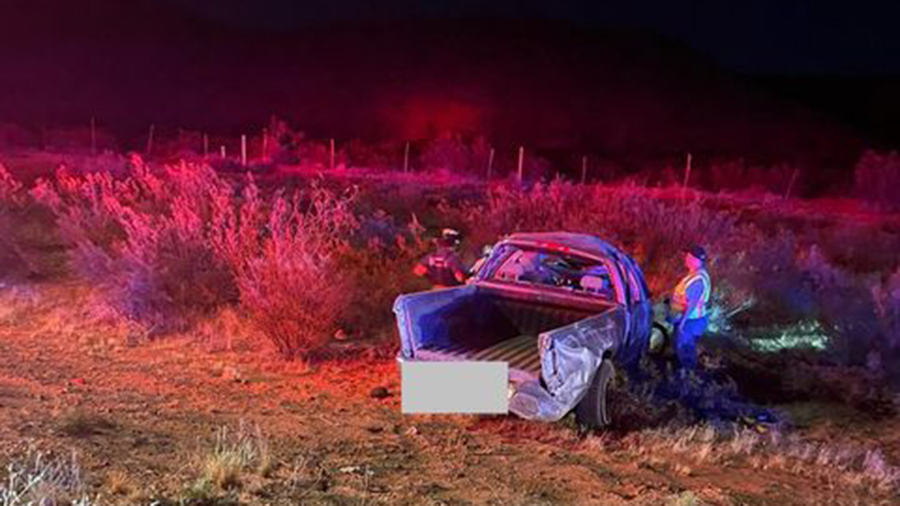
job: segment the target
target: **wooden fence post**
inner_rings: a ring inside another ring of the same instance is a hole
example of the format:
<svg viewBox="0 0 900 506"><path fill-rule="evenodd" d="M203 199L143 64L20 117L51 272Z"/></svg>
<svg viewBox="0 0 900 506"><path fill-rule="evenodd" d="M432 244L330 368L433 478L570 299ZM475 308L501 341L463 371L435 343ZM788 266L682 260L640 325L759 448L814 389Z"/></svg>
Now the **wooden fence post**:
<svg viewBox="0 0 900 506"><path fill-rule="evenodd" d="M518 183L522 183L523 179L524 153L524 147L520 145L518 153L518 166L517 175Z"/></svg>
<svg viewBox="0 0 900 506"><path fill-rule="evenodd" d="M582 164L581 179L581 183L582 185L586 184L587 168L587 156L585 155L586 156L582 156Z"/></svg>
<svg viewBox="0 0 900 506"><path fill-rule="evenodd" d="M495 149L491 146L489 153L487 168L487 180L490 180L492 177L492 169L495 153Z"/></svg>
<svg viewBox="0 0 900 506"><path fill-rule="evenodd" d="M267 128L263 128L262 139L262 157L263 161L269 161L268 147L268 143L269 137Z"/></svg>
<svg viewBox="0 0 900 506"><path fill-rule="evenodd" d="M227 155L226 154L226 148L224 145L220 145L220 155L222 159L226 159Z"/></svg>
<svg viewBox="0 0 900 506"><path fill-rule="evenodd" d="M335 167L335 142L334 138L330 138L330 161L329 165L331 170L333 171Z"/></svg>
<svg viewBox="0 0 900 506"><path fill-rule="evenodd" d="M155 125L151 124L149 129L146 150L147 157L152 153L154 135Z"/></svg>
<svg viewBox="0 0 900 506"><path fill-rule="evenodd" d="M410 144L408 140L405 145L404 155L404 159L403 172L407 174L409 167L409 158Z"/></svg>
<svg viewBox="0 0 900 506"><path fill-rule="evenodd" d="M203 135L203 147L202 145L203 152L203 156L204 160L208 160L209 139L207 134L205 132Z"/></svg>
<svg viewBox="0 0 900 506"><path fill-rule="evenodd" d="M90 131L91 153L92 155L96 155L96 135L95 118L92 116L90 120Z"/></svg>
<svg viewBox="0 0 900 506"><path fill-rule="evenodd" d="M241 134L241 165L246 167L247 163L247 139L245 134Z"/></svg>
<svg viewBox="0 0 900 506"><path fill-rule="evenodd" d="M785 195L785 199L789 199L799 170L797 167L795 167L789 182Z"/></svg>
<svg viewBox="0 0 900 506"><path fill-rule="evenodd" d="M692 157L691 153L687 153L686 161L685 174L681 194L681 198L684 199L685 195L686 189L688 185L691 172L692 162Z"/></svg>

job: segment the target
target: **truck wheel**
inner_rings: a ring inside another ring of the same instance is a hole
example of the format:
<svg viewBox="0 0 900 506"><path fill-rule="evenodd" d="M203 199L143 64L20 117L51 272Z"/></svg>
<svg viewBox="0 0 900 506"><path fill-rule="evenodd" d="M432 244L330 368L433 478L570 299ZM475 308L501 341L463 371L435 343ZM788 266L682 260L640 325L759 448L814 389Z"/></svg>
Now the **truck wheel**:
<svg viewBox="0 0 900 506"><path fill-rule="evenodd" d="M599 366L589 389L585 396L575 408L576 418L579 424L592 428L602 428L608 426L612 422L608 405L610 386L615 376L615 368L610 360L604 359Z"/></svg>
<svg viewBox="0 0 900 506"><path fill-rule="evenodd" d="M665 326L655 321L652 325L648 345L648 353L655 355L658 355L664 353L669 344L669 333L665 327Z"/></svg>

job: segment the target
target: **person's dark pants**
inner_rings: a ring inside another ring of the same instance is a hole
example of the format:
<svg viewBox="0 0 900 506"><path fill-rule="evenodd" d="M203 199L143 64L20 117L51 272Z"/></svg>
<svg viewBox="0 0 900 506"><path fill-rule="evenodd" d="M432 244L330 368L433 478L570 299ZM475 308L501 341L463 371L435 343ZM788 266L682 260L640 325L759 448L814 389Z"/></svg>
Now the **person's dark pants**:
<svg viewBox="0 0 900 506"><path fill-rule="evenodd" d="M708 323L708 319L705 317L701 318L687 320L679 331L677 325L674 337L674 343L676 356L682 369L691 370L695 370L697 365L697 360L696 341L706 330Z"/></svg>

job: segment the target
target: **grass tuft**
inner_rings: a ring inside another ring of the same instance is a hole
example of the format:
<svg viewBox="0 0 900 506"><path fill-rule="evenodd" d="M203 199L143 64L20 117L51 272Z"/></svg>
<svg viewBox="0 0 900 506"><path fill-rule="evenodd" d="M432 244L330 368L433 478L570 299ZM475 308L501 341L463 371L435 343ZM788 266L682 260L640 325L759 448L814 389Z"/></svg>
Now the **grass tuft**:
<svg viewBox="0 0 900 506"><path fill-rule="evenodd" d="M273 463L269 449L268 442L258 425L251 428L241 421L236 431L229 431L228 427L224 426L219 429L213 448L202 460L200 478L193 488L198 491L205 490L211 487L224 491L241 487L246 473L254 473L263 477L270 476L273 469Z"/></svg>
<svg viewBox="0 0 900 506"><path fill-rule="evenodd" d="M22 459L11 462L7 467L4 479L0 483L0 503L4 506L23 506L57 504L69 504L73 506L89 506L96 503L86 494L80 465L74 453L68 458L56 457L40 452L30 451Z"/></svg>

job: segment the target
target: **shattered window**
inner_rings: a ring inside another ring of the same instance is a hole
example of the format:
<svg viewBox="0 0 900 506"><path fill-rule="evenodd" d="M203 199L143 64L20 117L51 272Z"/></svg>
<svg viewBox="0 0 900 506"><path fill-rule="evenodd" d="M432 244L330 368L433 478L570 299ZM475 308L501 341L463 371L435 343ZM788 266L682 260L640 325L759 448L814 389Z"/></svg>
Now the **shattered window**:
<svg viewBox="0 0 900 506"><path fill-rule="evenodd" d="M574 255L544 250L522 248L508 244L500 254L502 257L488 278L496 281L545 286L559 288L578 293L588 294L606 299L615 300L615 294L612 279L606 266L601 262Z"/></svg>

